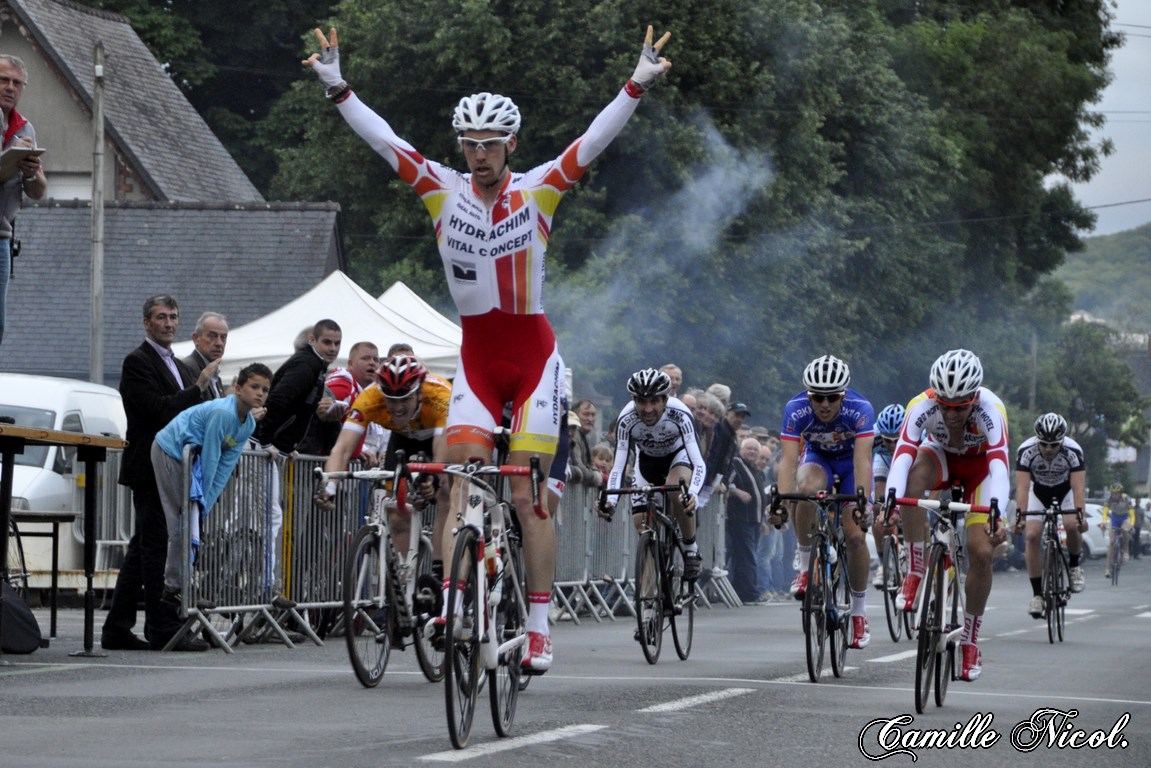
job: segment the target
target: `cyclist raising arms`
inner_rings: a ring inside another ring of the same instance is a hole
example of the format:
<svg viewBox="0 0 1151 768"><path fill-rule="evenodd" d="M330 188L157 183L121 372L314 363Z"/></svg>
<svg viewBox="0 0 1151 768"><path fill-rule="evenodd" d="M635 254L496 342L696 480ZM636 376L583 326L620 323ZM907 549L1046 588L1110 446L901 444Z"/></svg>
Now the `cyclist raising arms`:
<svg viewBox="0 0 1151 768"><path fill-rule="evenodd" d="M390 432L383 464L384 469L391 470L396 467L396 451L403 450L409 458L420 452L436 460L442 460L446 453L444 431L452 389L448 382L428 372L423 363L413 356L396 354L382 363L376 377L377 381L358 395L353 402L325 466L325 472L345 471L353 457L359 452L370 424L376 424ZM434 496L437 504L433 540L433 573L443 578L443 539L450 541L450 531L445 535L449 503L447 488L429 483L420 486L421 496L429 501ZM392 514L389 523L397 551L407 553L409 543L410 517L405 514ZM315 503L322 508L332 508L338 481L330 481L316 490Z"/></svg>
<svg viewBox="0 0 1151 768"><path fill-rule="evenodd" d="M886 484L894 449L901 431L905 413L904 406L892 403L886 406L876 418L875 427L880 439L875 441L872 457L872 491L871 498L873 502L882 503L886 493ZM894 518L888 521L890 525L884 526L882 516L876 514L873 524L872 530L877 550L878 559L882 564L884 555L883 547L885 536L894 529L896 522ZM872 585L881 589L885 586L883 568L878 567Z"/></svg>
<svg viewBox="0 0 1151 768"><path fill-rule="evenodd" d="M1063 517L1069 560L1069 578L1071 591L1077 593L1083 591L1085 580L1080 563L1082 534L1087 529L1083 514L1085 499L1085 461L1082 449L1077 442L1067 436L1067 422L1060 414L1047 413L1038 417L1034 424L1035 435L1024 441L1016 452L1016 507L1019 512L1042 511L1057 503L1066 512ZM1039 517L1020 518L1020 525L1025 531L1025 558L1033 593L1028 608L1029 615L1037 619L1043 618L1041 537L1043 532L1043 519Z"/></svg>
<svg viewBox="0 0 1151 768"><path fill-rule="evenodd" d="M810 362L803 372L804 391L794 396L785 406L781 439L782 453L779 466L778 488L781 493L811 494L831 489L837 477L840 493L853 493L857 487L870 488L872 451L874 439L874 410L869 401L853 389L849 389L850 370L845 362L831 355L825 355ZM869 623L866 616L866 589L869 567L869 555L866 543L864 521L867 510L858 510L852 505L844 505L855 512L840 521L844 532L848 558L848 572L851 589L852 648L866 648L870 641ZM795 527L799 556L799 572L791 586L791 594L801 601L806 591L811 548L811 535L817 514L813 502L796 502Z"/></svg>
<svg viewBox="0 0 1151 768"><path fill-rule="evenodd" d="M672 384L668 373L648 368L633 373L626 385L633 399L622 410L618 419L615 459L606 487L614 489L621 488L625 470L634 451L637 485L677 485L681 479L688 482L688 497L683 504L678 493L668 494L671 510L679 524L686 550L684 558L684 578L690 580L698 578L701 568L696 531L695 510L706 472L706 467L696 440L691 410L677 398L669 396ZM601 497L604 506L599 509L600 516L610 520L617 496ZM633 522L638 526L644 518L641 511L633 514Z"/></svg>
<svg viewBox="0 0 1151 768"><path fill-rule="evenodd" d="M1002 400L982 386L983 372L979 357L964 348L945 352L933 364L930 373L930 387L910 402L887 482L888 494L894 491L895 497L922 498L927 491L942 490L957 482L964 487L964 502L987 505L991 499L1006 500L1010 491L1007 418ZM962 664L960 679L972 682L981 675L981 660L977 640L992 580L992 555L994 546L1006 539L1005 527L999 526L992 537L986 512L966 514L966 548L970 562L966 583L964 627L961 638ZM915 595L926 568L924 553L927 530L925 510L915 506L900 507L905 539L910 545L910 568L897 601L905 610L914 610Z"/></svg>
<svg viewBox="0 0 1151 768"><path fill-rule="evenodd" d="M507 401L514 405L508 462L525 467L538 454L544 476L549 475L560 429L562 370L554 334L542 307L545 253L553 216L560 200L622 129L644 94L672 64L659 56L671 33L652 43L652 27L648 28L637 69L613 101L594 119L586 132L554 160L525 173L513 173L509 167L521 121L519 110L510 98L485 92L462 98L451 119L469 172L464 174L421 155L380 117L358 99L340 73L337 32L314 31L321 50L302 63L314 70L347 123L418 193L434 222L437 242L452 297L461 316L462 344L446 432L449 460L455 463L492 455L494 431ZM547 612L555 570L555 538L553 522L526 512L533 506L529 477L511 477L513 503L521 513L530 608L528 620L529 649L523 666L541 673L553 663ZM452 494L452 511L464 508L459 493Z"/></svg>

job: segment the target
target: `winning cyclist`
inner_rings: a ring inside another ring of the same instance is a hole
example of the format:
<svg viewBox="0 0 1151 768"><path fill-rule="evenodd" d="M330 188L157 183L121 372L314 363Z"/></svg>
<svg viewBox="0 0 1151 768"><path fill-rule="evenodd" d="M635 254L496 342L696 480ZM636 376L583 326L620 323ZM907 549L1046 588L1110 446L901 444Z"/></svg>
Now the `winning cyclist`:
<svg viewBox="0 0 1151 768"><path fill-rule="evenodd" d="M850 369L845 362L831 355L825 355L810 362L803 372L804 391L792 397L785 406L781 439L782 453L779 466L778 489L781 494L812 494L825 490L834 490L833 485L838 477L838 493L853 493L857 487L870 488L872 451L874 440L874 411L870 402L850 387ZM870 642L869 624L866 614L866 587L870 562L865 535L866 510L857 510L853 503L843 507L854 512L840 520L845 536L851 592L852 648L866 648ZM795 527L799 557L799 572L791 586L791 594L801 601L806 589L816 511L813 502L798 502L795 507Z"/></svg>
<svg viewBox="0 0 1151 768"><path fill-rule="evenodd" d="M677 398L669 396L672 381L666 372L648 368L633 373L626 384L632 399L622 410L618 418L615 460L607 482L607 488L620 488L626 468L634 453L637 484L676 485L681 479L687 482L689 496L683 504L678 493L668 494L671 510L679 524L686 550L684 558L684 578L690 580L698 578L701 568L694 513L697 505L697 496L703 484L706 468L696 440L691 410ZM613 496L603 496L599 515L610 520L617 498ZM642 519L642 512L633 515L633 522L638 526Z"/></svg>
<svg viewBox="0 0 1151 768"><path fill-rule="evenodd" d="M872 501L882 503L886 493L886 483L895 446L898 440L905 414L904 406L894 403L886 406L876 418L875 427L880 439L875 441L872 457ZM884 553L883 548L885 536L896 528L897 520L894 515L885 526L881 515L875 515L872 530L880 563L883 562ZM882 564L877 570L872 584L881 590L885 585Z"/></svg>
<svg viewBox="0 0 1151 768"><path fill-rule="evenodd" d="M1047 413L1038 417L1034 424L1035 435L1021 443L1016 455L1016 508L1019 512L1044 510L1057 502L1064 511L1063 520L1069 559L1069 577L1071 591L1077 593L1083 590L1085 581L1080 562L1082 543L1081 533L1087 530L1083 514L1085 499L1085 459L1082 449L1077 442L1066 436L1068 427L1065 419L1057 413ZM1044 618L1044 604L1042 596L1042 566L1041 545L1044 519L1032 516L1017 519L1015 531L1025 530L1025 557L1033 594L1028 607L1029 614L1036 619Z"/></svg>
<svg viewBox="0 0 1151 768"><path fill-rule="evenodd" d="M422 155L357 98L340 74L337 32L314 31L321 50L302 63L314 70L347 123L418 193L432 218L448 285L461 317L462 345L446 432L450 462L492 455L494 431L506 402L513 402L512 434L508 462L526 467L538 455L545 478L549 474L560 428L562 369L554 334L543 310L544 257L557 204L622 129L645 93L672 64L659 55L670 36L668 32L653 44L649 26L636 70L614 100L594 119L586 132L553 160L525 173L512 172L508 163L517 146L521 112L510 98L486 92L464 97L454 110L452 124L469 171L462 173ZM523 666L538 673L549 669L553 658L548 612L555 567L555 535L553 521L521 513L530 608L528 620L529 647ZM525 477L510 478L514 505L524 512L532 507L530 480ZM459 483L460 493L452 493L453 510L462 508L466 485Z"/></svg>
<svg viewBox="0 0 1151 768"><path fill-rule="evenodd" d="M887 482L888 492L904 498L922 498L927 491L946 489L958 482L964 487L964 502L984 505L1009 498L1010 486L1007 419L1002 400L982 385L983 371L979 358L967 349L954 349L940 356L930 368L930 387L910 402ZM964 625L961 640L962 662L960 680L974 681L981 675L981 659L977 641L992 581L992 555L995 546L1007 539L1004 525L991 534L986 513L966 514L966 548L969 560L965 602ZM916 592L926 570L925 545L928 530L925 510L916 506L905 506L900 509L906 543L910 544L910 568L896 603L913 612Z"/></svg>
<svg viewBox="0 0 1151 768"><path fill-rule="evenodd" d="M390 433L383 463L384 470L393 470L396 464L396 451L403 450L409 458L420 452L439 462L446 454L444 432L452 390L448 382L428 372L423 363L413 356L396 354L382 363L376 375L376 382L362 391L352 403L336 442L325 465L325 472L345 471L353 457L359 452L370 424L377 424ZM447 487L433 483L420 486L420 495L429 500L434 496L437 508L433 539L433 571L438 578L443 578L443 539L450 541L451 534L446 525L449 503ZM410 515L397 512L389 516L389 525L397 552L407 553L409 545ZM333 480L316 490L315 503L322 508L332 508L338 482Z"/></svg>
<svg viewBox="0 0 1151 768"><path fill-rule="evenodd" d="M1110 528L1110 541L1108 549L1105 578L1111 578L1112 548L1120 545L1122 562L1126 562L1129 548L1128 541L1134 525L1134 510L1132 501L1124 492L1124 486L1117 482L1111 485L1109 489L1109 496L1104 506L1104 526Z"/></svg>

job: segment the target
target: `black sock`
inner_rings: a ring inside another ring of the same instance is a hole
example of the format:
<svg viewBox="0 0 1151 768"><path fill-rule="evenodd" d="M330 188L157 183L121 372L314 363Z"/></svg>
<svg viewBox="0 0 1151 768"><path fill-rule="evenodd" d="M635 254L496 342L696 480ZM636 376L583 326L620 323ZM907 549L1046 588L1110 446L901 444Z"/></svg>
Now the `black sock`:
<svg viewBox="0 0 1151 768"><path fill-rule="evenodd" d="M1035 578L1031 578L1030 580L1033 591L1034 596L1041 596L1041 586L1042 580L1040 576Z"/></svg>
<svg viewBox="0 0 1151 768"><path fill-rule="evenodd" d="M1069 568L1077 568L1080 564L1081 554L1069 554Z"/></svg>

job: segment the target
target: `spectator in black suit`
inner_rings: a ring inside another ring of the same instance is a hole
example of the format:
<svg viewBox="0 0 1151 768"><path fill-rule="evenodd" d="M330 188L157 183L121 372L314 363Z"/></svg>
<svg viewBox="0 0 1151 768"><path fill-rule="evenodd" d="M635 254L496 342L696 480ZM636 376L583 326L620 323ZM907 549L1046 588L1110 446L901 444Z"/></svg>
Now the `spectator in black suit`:
<svg viewBox="0 0 1151 768"><path fill-rule="evenodd" d="M183 359L197 376L211 362L221 360L225 352L229 328L226 317L219 313L208 311L200 316L192 333L193 352ZM213 378L209 387L212 398L220 398L227 395L218 373Z"/></svg>
<svg viewBox="0 0 1151 768"><path fill-rule="evenodd" d="M123 455L119 483L131 487L135 514L135 528L118 575L110 609L102 629L101 647L112 650L161 650L181 627L175 607L161 600L168 539L167 526L156 483L150 453L155 434L184 409L207 399L211 380L218 370L219 361L209 363L198 376L181 360L176 359L170 347L179 327L178 304L172 296L162 295L150 297L143 305L144 342L125 357L119 387L127 419L127 446ZM145 641L133 633L141 587L145 598ZM198 638L184 637L174 650L206 650L208 645Z"/></svg>

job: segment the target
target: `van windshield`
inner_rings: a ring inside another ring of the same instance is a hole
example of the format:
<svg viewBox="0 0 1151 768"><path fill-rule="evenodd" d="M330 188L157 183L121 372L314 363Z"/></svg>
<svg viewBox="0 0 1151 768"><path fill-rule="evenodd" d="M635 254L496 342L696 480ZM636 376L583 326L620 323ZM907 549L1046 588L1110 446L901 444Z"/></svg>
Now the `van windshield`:
<svg viewBox="0 0 1151 768"><path fill-rule="evenodd" d="M16 425L22 426L53 429L55 422L55 411L30 408L5 404L0 404L0 417L7 417L13 419ZM22 465L40 467L44 466L49 446L26 446L24 452L15 456L15 464Z"/></svg>

